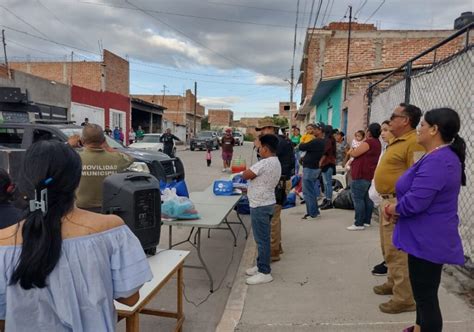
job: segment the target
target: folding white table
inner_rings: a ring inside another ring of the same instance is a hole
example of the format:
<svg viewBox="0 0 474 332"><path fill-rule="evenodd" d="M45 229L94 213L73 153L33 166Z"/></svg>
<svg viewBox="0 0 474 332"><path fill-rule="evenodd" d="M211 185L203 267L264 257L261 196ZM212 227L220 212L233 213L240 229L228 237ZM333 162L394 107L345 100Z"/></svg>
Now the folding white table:
<svg viewBox="0 0 474 332"><path fill-rule="evenodd" d="M149 282L145 283L140 290L140 299L134 306L130 307L115 301L115 306L118 314L119 320L126 319L126 332L135 332L139 331L139 314L143 314L177 319L175 331L181 331L183 323L185 318L183 308L183 268L185 258L189 255L189 251L175 250L159 249L155 255L148 258L149 263L153 274L153 279ZM176 312L165 311L146 308L145 307L157 294L176 273L177 275L177 308Z"/></svg>
<svg viewBox="0 0 474 332"><path fill-rule="evenodd" d="M234 247L237 242L236 236L228 221L227 217L234 209L242 195L224 196L217 196L212 193L212 188L205 191L201 192L194 192L190 194L190 198L193 202L200 216L200 219L188 220L183 220L163 221L163 225L169 226L169 249L188 242L196 249L201 265L185 265L185 267L201 269L204 269L210 281L210 291L213 292L213 279L209 269L202 256L201 249L201 229L229 230L234 238ZM187 239L176 243L172 241L172 227L187 227L191 228L189 235ZM237 214L239 221L237 224L241 224L244 228L247 236L247 231L239 215ZM194 241L190 241L195 229ZM226 228L219 227L223 222Z"/></svg>

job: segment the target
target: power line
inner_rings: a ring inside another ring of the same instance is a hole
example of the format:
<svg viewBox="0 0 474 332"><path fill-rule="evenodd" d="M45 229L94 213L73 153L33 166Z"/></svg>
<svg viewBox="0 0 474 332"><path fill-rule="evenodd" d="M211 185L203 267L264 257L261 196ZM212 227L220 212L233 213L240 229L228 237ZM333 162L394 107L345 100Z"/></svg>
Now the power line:
<svg viewBox="0 0 474 332"><path fill-rule="evenodd" d="M241 64L234 60L210 48L203 43L200 42L194 39L187 34L171 25L168 23L152 15L146 11L135 5L129 0L125 0L126 3L138 9L144 14L165 25L171 29L186 37L189 40L197 44L215 54L226 60L231 63L236 65L240 67L245 67L247 66Z"/></svg>
<svg viewBox="0 0 474 332"><path fill-rule="evenodd" d="M277 8L260 7L245 5L229 3L213 1L207 1L208 3L220 5L224 6L241 7L245 8L261 10L279 12L289 13L293 14L296 12L292 10L276 9ZM309 13L305 12L304 13L300 13L300 15L306 15Z"/></svg>
<svg viewBox="0 0 474 332"><path fill-rule="evenodd" d="M55 19L57 21L63 25L69 28L71 26L69 25L65 24L62 20L58 18L50 8L45 5L39 0L37 0L38 4L51 14ZM82 41L85 46L90 46L87 42L78 35L77 37Z"/></svg>
<svg viewBox="0 0 474 332"><path fill-rule="evenodd" d="M328 1L325 8L324 13L322 17L321 24L321 26L324 26L324 23L325 17L327 13L328 8L331 1L332 0L328 0Z"/></svg>
<svg viewBox="0 0 474 332"><path fill-rule="evenodd" d="M383 4L387 1L383 0L382 1L379 5L372 13L365 21L364 23L367 23L377 12L383 5Z"/></svg>
<svg viewBox="0 0 474 332"><path fill-rule="evenodd" d="M45 52L41 50L33 48L30 47L16 41L15 41L8 39L8 42L19 46L24 48L27 49L39 52L45 54L55 56L57 56L57 54L49 53L50 52Z"/></svg>
<svg viewBox="0 0 474 332"><path fill-rule="evenodd" d="M290 29L294 26L275 24L263 23L248 21L237 20L224 18L213 17L209 17L187 14L177 13L173 12L156 10L142 8L148 12L166 15L182 17L192 18L205 20L227 22L227 23L244 24L255 25L260 26L281 28ZM97 6L130 10L141 11L140 9L117 5L108 4L102 3L98 3L86 1L78 1L78 3Z"/></svg>
<svg viewBox="0 0 474 332"><path fill-rule="evenodd" d="M0 25L0 26L5 28L6 29L19 33L35 38L55 44L59 46L62 46L77 50L88 53L101 56L100 55L100 54L74 46L59 42L55 41L51 39L32 34L28 32L24 31L14 28L1 24Z"/></svg>
<svg viewBox="0 0 474 332"><path fill-rule="evenodd" d="M310 28L312 17L313 12L315 3L315 0L312 0L312 3L310 12L310 16L308 22L308 29Z"/></svg>
<svg viewBox="0 0 474 332"><path fill-rule="evenodd" d="M332 0L329 10L327 17L325 14L322 24L323 27L326 24L329 19L331 13L333 9L334 3L336 1Z"/></svg>
<svg viewBox="0 0 474 332"><path fill-rule="evenodd" d="M313 29L315 29L315 27L316 27L320 12L322 7L323 1L324 0L319 0L317 12L315 18L313 25Z"/></svg>
<svg viewBox="0 0 474 332"><path fill-rule="evenodd" d="M22 18L6 7L2 5L0 5L1 8L8 12L16 18L43 36L43 37L48 38L48 36L31 24Z"/></svg>
<svg viewBox="0 0 474 332"><path fill-rule="evenodd" d="M366 4L367 4L367 0L364 0L363 2L356 11L354 15L354 17L357 17L358 15Z"/></svg>

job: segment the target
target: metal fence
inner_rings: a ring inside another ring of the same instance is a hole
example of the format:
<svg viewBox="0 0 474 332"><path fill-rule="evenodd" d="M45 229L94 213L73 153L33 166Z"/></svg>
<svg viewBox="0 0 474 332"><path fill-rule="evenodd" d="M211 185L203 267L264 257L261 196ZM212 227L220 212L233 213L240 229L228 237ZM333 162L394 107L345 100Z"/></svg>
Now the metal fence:
<svg viewBox="0 0 474 332"><path fill-rule="evenodd" d="M368 121L380 123L389 118L394 109L402 102L408 102L419 107L424 111L439 107L450 107L459 113L461 120L461 130L460 135L465 139L467 146L467 158L466 165L467 185L462 187L459 200L460 230L465 254L470 260L467 266L474 267L474 105L474 45L468 31L473 28L473 23L436 46L422 53L379 81L371 85L367 92L369 104ZM415 61L424 56L435 53L439 48L456 38L464 37L465 43L457 52L428 65L419 66L416 70L413 65ZM383 82L395 73L402 71L406 74L403 79L387 87L381 88Z"/></svg>

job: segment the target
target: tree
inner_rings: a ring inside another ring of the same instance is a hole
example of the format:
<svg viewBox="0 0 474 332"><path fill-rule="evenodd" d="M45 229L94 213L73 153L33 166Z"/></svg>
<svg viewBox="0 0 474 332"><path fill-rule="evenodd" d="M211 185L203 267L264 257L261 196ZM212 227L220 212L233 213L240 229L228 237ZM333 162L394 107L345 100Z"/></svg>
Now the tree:
<svg viewBox="0 0 474 332"><path fill-rule="evenodd" d="M201 129L204 130L210 130L210 125L208 116L204 116L201 121Z"/></svg>
<svg viewBox="0 0 474 332"><path fill-rule="evenodd" d="M288 119L285 117L273 117L273 121L275 125L277 125L281 127L288 127L289 123L288 124Z"/></svg>
<svg viewBox="0 0 474 332"><path fill-rule="evenodd" d="M273 117L268 116L263 119L268 119L272 120L274 124L280 127L288 127L289 123L288 124L288 119L285 117L273 116L275 117Z"/></svg>

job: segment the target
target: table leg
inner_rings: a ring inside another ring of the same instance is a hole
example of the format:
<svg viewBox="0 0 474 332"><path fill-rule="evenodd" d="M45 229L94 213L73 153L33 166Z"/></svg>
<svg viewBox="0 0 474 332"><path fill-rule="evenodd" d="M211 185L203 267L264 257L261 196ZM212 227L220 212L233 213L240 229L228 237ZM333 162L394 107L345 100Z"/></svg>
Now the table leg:
<svg viewBox="0 0 474 332"><path fill-rule="evenodd" d="M132 315L128 317L126 317L126 332L139 332L139 313L138 311Z"/></svg>
<svg viewBox="0 0 474 332"><path fill-rule="evenodd" d="M245 239L249 238L248 237L248 232L246 227L238 212L236 212L237 216L238 219L245 232Z"/></svg>
<svg viewBox="0 0 474 332"><path fill-rule="evenodd" d="M237 238L232 228L228 222L227 218L225 218L224 221L227 226L229 229L234 239L234 247L238 246L237 245Z"/></svg>
<svg viewBox="0 0 474 332"><path fill-rule="evenodd" d="M214 289L213 288L213 279L211 274L206 264L205 263L201 254L201 228L198 228L197 233L197 249L198 257L201 263L209 278L210 282L210 292L212 293Z"/></svg>
<svg viewBox="0 0 474 332"><path fill-rule="evenodd" d="M183 267L182 264L178 270L178 274L177 283L178 281L177 288L177 314L178 326L179 326L177 331L180 332L182 331L182 322L180 325L180 320L184 319L183 306Z"/></svg>
<svg viewBox="0 0 474 332"><path fill-rule="evenodd" d="M169 249L172 249L172 227L173 226L169 225Z"/></svg>

